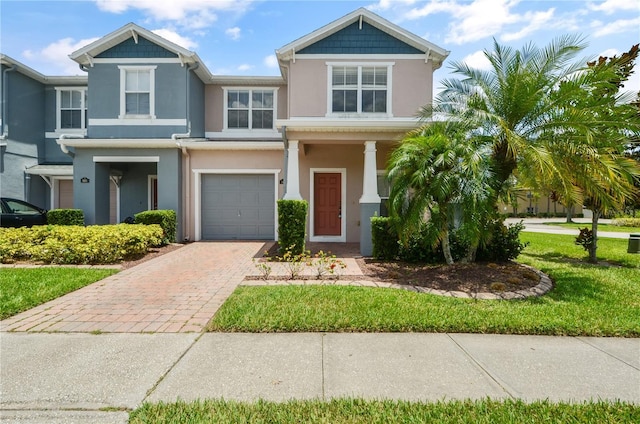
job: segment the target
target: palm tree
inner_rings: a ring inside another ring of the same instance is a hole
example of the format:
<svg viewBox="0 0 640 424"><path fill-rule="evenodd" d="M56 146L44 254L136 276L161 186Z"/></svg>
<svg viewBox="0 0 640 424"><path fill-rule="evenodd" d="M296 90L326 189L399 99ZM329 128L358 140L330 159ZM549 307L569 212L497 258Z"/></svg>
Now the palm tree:
<svg viewBox="0 0 640 424"><path fill-rule="evenodd" d="M477 145L472 138L468 137L469 129L464 122L451 120L446 122L434 122L408 134L397 149L392 154L387 167L389 179L393 182L389 200L391 216L398 218L402 224L399 229L402 240L406 241L409 235L419 230L425 223L427 216L436 230L430 243L434 246L441 243L447 265L454 263L450 245L450 230L455 227L462 231L470 242L465 260L473 260L481 235L478 225L469 225L470 220L476 219L486 208L489 190L487 182L489 175L482 147Z"/></svg>

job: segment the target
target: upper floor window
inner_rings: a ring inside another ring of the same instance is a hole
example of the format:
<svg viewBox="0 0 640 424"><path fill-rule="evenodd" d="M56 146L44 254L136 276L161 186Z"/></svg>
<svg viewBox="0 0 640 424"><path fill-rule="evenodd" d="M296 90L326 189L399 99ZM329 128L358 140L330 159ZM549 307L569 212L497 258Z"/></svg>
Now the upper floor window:
<svg viewBox="0 0 640 424"><path fill-rule="evenodd" d="M225 89L225 129L274 129L274 122L276 115L276 90L272 89Z"/></svg>
<svg viewBox="0 0 640 424"><path fill-rule="evenodd" d="M329 64L330 82L330 93L328 110L332 113L382 113L386 114L390 113L389 101L390 97L389 83L391 68L391 64L360 65L340 64Z"/></svg>
<svg viewBox="0 0 640 424"><path fill-rule="evenodd" d="M120 117L136 117L155 118L155 72L156 66L119 66L121 87L120 94Z"/></svg>
<svg viewBox="0 0 640 424"><path fill-rule="evenodd" d="M56 115L56 130L85 130L87 127L87 91L86 87L58 87L56 91L57 114Z"/></svg>

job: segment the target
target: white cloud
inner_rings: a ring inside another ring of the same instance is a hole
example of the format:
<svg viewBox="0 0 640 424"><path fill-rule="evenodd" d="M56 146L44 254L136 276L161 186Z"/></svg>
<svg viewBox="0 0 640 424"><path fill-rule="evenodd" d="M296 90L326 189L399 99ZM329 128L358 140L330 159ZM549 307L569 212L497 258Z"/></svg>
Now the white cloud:
<svg viewBox="0 0 640 424"><path fill-rule="evenodd" d="M504 41L511 41L521 39L537 31L542 28L546 27L548 23L553 17L555 9L551 8L545 12L527 12L523 17L524 22L528 22L530 23L518 31L513 33L505 33L500 38Z"/></svg>
<svg viewBox="0 0 640 424"><path fill-rule="evenodd" d="M620 53L617 49L611 48L604 51L599 54L600 57L610 57L619 55Z"/></svg>
<svg viewBox="0 0 640 424"><path fill-rule="evenodd" d="M68 55L77 50L97 40L99 38L94 38L79 40L75 41L72 37L68 37L55 41L39 51L27 50L23 51L22 56L27 59L38 64L38 69L45 74L74 75L83 75L84 73L79 68L77 63L69 59Z"/></svg>
<svg viewBox="0 0 640 424"><path fill-rule="evenodd" d="M279 66L278 61L276 55L268 55L270 56L266 56L263 61L264 65L268 67L269 68L276 68Z"/></svg>
<svg viewBox="0 0 640 424"><path fill-rule="evenodd" d="M189 29L199 29L208 27L217 20L219 12L244 13L249 9L253 0L137 0L133 1L127 0L95 0L97 5L100 10L113 13L122 13L130 9L138 10L144 14L159 22L171 22Z"/></svg>
<svg viewBox="0 0 640 424"><path fill-rule="evenodd" d="M603 26L597 25L592 24L592 27L599 27L593 34L594 37L600 37L612 34L616 34L631 31L637 31L640 26L640 17L632 19L622 19L611 22Z"/></svg>
<svg viewBox="0 0 640 424"><path fill-rule="evenodd" d="M232 28L228 28L225 32L226 35L233 40L238 40L241 36L241 29L238 27L234 27Z"/></svg>
<svg viewBox="0 0 640 424"><path fill-rule="evenodd" d="M633 11L638 11L638 3L634 0L607 0L594 2L596 1L589 2L589 9L595 11L599 12L603 12L608 15L615 13L615 12L628 10Z"/></svg>
<svg viewBox="0 0 640 424"><path fill-rule="evenodd" d="M476 69L485 70L491 69L491 64L489 60L486 56L483 51L477 51L463 58L462 62L466 63L468 66Z"/></svg>
<svg viewBox="0 0 640 424"><path fill-rule="evenodd" d="M187 37L181 35L174 31L170 29L160 29L152 30L152 32L186 49L191 50L197 48L198 44L194 41Z"/></svg>
<svg viewBox="0 0 640 424"><path fill-rule="evenodd" d="M628 91L636 94L640 92L640 64L636 63L633 69L633 73L631 74L629 78L624 84L624 91Z"/></svg>
<svg viewBox="0 0 640 424"><path fill-rule="evenodd" d="M237 67L238 71L243 72L244 72L251 70L255 66L247 64L243 64Z"/></svg>

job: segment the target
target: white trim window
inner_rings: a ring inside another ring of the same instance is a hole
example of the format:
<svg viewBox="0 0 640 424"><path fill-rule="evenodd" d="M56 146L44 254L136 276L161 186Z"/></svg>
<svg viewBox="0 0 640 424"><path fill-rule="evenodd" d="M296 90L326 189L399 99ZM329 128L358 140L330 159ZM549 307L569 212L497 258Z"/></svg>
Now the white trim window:
<svg viewBox="0 0 640 424"><path fill-rule="evenodd" d="M88 105L87 98L87 87L56 87L56 102L57 106L56 111L56 132L62 132L67 131L85 133L87 126L87 109Z"/></svg>
<svg viewBox="0 0 640 424"><path fill-rule="evenodd" d="M158 66L119 66L120 72L120 114L119 118L129 117L136 118L148 118L155 119L155 70Z"/></svg>
<svg viewBox="0 0 640 424"><path fill-rule="evenodd" d="M385 63L365 64L334 63L328 65L329 92L327 110L329 111L328 115L341 115L350 114L373 115L378 116L382 114L391 116L391 76L392 64Z"/></svg>
<svg viewBox="0 0 640 424"><path fill-rule="evenodd" d="M272 88L248 89L250 88L224 88L224 130L271 130L275 129L276 110L277 98L277 90Z"/></svg>
<svg viewBox="0 0 640 424"><path fill-rule="evenodd" d="M377 188L378 194L381 200L380 207L380 216L389 216L388 203L389 201L391 185L386 175L386 171L382 170L377 170Z"/></svg>

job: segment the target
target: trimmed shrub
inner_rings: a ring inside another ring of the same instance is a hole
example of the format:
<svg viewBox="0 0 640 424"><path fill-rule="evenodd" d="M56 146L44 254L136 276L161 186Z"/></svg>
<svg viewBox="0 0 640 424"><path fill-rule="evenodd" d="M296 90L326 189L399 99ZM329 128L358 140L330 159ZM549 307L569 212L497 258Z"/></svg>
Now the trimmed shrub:
<svg viewBox="0 0 640 424"><path fill-rule="evenodd" d="M612 220L612 225L624 227L640 227L640 218L617 218Z"/></svg>
<svg viewBox="0 0 640 424"><path fill-rule="evenodd" d="M524 248L529 244L527 243L521 243L519 237L520 233L524 228L524 224L521 222L505 226L502 220L497 219L488 223L491 231L491 240L484 246L480 246L477 252L476 259L482 261L506 261L516 259Z"/></svg>
<svg viewBox="0 0 640 424"><path fill-rule="evenodd" d="M90 226L37 226L29 228L0 228L0 262L4 263L19 260L29 260L47 263L60 264L105 264L118 262L144 255L150 246L155 246L160 244L163 234L162 228L157 225L120 225Z"/></svg>
<svg viewBox="0 0 640 424"><path fill-rule="evenodd" d="M398 236L393 227L392 218L375 216L371 218L371 225L373 249L372 254L374 258L381 260L393 260L397 259L399 252L399 247Z"/></svg>
<svg viewBox="0 0 640 424"><path fill-rule="evenodd" d="M135 214L134 224L143 224L148 225L157 224L163 229L163 236L160 245L166 245L176 241L177 216L175 211L171 210L148 210Z"/></svg>
<svg viewBox="0 0 640 424"><path fill-rule="evenodd" d="M308 208L308 203L303 200L287 200L281 199L277 201L278 207L278 235L279 251L282 256L287 252L294 255L302 254L305 250L306 224L306 219Z"/></svg>
<svg viewBox="0 0 640 424"><path fill-rule="evenodd" d="M80 226L84 225L84 215L83 210L79 209L54 209L47 212L47 223L50 225L76 225Z"/></svg>

